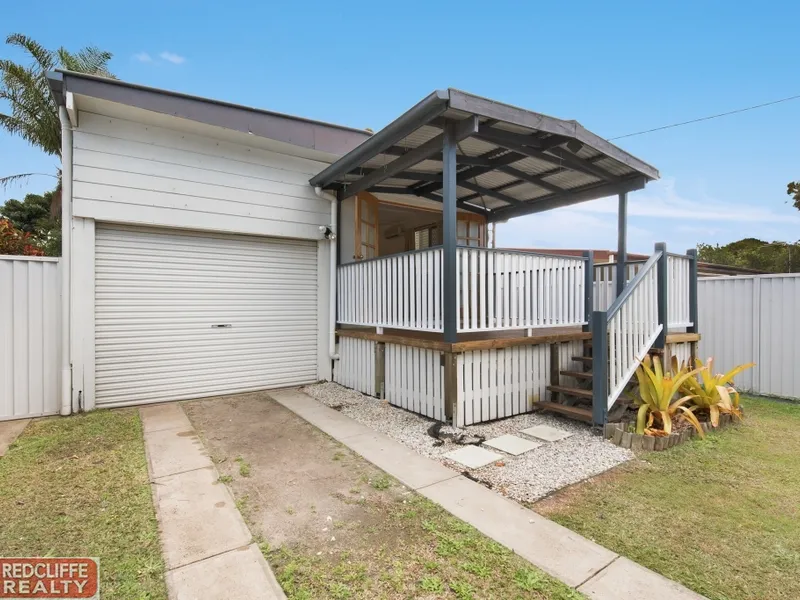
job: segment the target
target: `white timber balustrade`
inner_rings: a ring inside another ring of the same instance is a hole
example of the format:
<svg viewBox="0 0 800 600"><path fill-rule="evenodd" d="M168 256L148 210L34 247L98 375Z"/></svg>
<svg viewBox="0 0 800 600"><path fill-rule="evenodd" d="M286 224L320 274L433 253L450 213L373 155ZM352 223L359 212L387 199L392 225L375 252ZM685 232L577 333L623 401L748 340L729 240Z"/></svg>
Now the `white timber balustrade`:
<svg viewBox="0 0 800 600"><path fill-rule="evenodd" d="M586 259L495 249L459 247L457 251L458 271L458 295L457 300L458 332L469 332L579 325L586 323L583 288Z"/></svg>
<svg viewBox="0 0 800 600"><path fill-rule="evenodd" d="M597 417L599 407L606 410L615 403L645 356L656 341L663 328L659 316L659 303L658 262L663 253L658 250L640 269L607 311L595 313L593 326L595 330L594 359L595 422L605 422Z"/></svg>
<svg viewBox="0 0 800 600"><path fill-rule="evenodd" d="M595 310L607 310L611 305L616 297L616 262L594 264L594 274L593 305ZM646 261L642 260L626 262L626 283L633 279Z"/></svg>
<svg viewBox="0 0 800 600"><path fill-rule="evenodd" d="M667 276L668 282L667 286L668 304L668 324L670 328L678 328L691 327L693 323L690 314L690 298L691 264L692 259L688 256L673 254L669 254L667 260Z"/></svg>
<svg viewBox="0 0 800 600"><path fill-rule="evenodd" d="M442 248L434 248L366 260L338 267L337 285L338 319L340 324L439 332L443 331L442 318L441 277L442 269Z"/></svg>

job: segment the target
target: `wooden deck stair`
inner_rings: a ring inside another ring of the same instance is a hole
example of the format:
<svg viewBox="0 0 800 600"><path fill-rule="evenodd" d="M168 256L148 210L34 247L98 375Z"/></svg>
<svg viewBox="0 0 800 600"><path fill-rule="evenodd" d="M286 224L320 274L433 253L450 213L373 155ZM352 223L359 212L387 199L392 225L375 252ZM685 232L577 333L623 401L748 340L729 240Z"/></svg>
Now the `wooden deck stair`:
<svg viewBox="0 0 800 600"><path fill-rule="evenodd" d="M572 360L582 365L583 370L573 369L558 369L559 380L563 377L571 378L576 381L574 385L565 385L558 381L546 387L551 394L551 402L541 401L537 403L540 408L549 412L557 413L569 418L591 423L593 421L591 404L593 397L592 384L593 374L591 370L593 359L591 355L591 344L584 341L584 354L579 356L573 356Z"/></svg>

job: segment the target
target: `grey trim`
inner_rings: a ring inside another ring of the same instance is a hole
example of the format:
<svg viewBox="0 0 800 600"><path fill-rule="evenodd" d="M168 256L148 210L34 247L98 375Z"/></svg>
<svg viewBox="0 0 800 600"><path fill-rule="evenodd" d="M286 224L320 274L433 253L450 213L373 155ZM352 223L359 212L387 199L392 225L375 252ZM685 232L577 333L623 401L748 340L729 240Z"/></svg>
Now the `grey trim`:
<svg viewBox="0 0 800 600"><path fill-rule="evenodd" d="M697 249L694 248L687 250L686 255L690 260L689 303L689 315L692 325L688 328L688 332L699 333L698 316L698 264Z"/></svg>
<svg viewBox="0 0 800 600"><path fill-rule="evenodd" d="M496 221L505 220L524 215L540 212L599 198L611 196L622 192L643 189L647 180L643 177L639 176L613 184L591 184L585 187L569 190L530 201L521 202L519 206L503 208L491 212L490 221Z"/></svg>
<svg viewBox="0 0 800 600"><path fill-rule="evenodd" d="M489 196L503 201L513 206L519 206L523 203L519 200L495 190L483 187L468 181L458 181L458 186L468 189L481 195Z"/></svg>
<svg viewBox="0 0 800 600"><path fill-rule="evenodd" d="M665 243L656 243L655 248L656 254L659 258L658 262L657 285L658 317L658 321L662 328L653 346L662 349L666 348L666 338L668 330L668 255Z"/></svg>
<svg viewBox="0 0 800 600"><path fill-rule="evenodd" d="M457 339L457 295L458 291L457 266L457 170L456 155L457 151L456 128L454 124L449 124L445 126L442 151L443 167L443 263L442 286L443 336L445 343L455 343Z"/></svg>
<svg viewBox="0 0 800 600"><path fill-rule="evenodd" d="M594 285L594 265L593 252L588 250L583 252L583 257L585 262L584 269L584 312L587 323L583 328L584 331L591 331L593 322L592 324Z"/></svg>
<svg viewBox="0 0 800 600"><path fill-rule="evenodd" d="M520 170L512 166L500 166L497 170L516 177L522 181L534 184L553 193L559 193L568 191L544 180L542 175L533 175Z"/></svg>
<svg viewBox="0 0 800 600"><path fill-rule="evenodd" d="M487 250L492 250L505 253L516 254L527 256L537 256L549 258L572 260L577 260L581 261L586 259L580 256L562 255L543 252L528 251L524 250L509 249L500 247L496 248L490 248L460 245L459 245L456 247L460 248L476 250L480 249Z"/></svg>
<svg viewBox="0 0 800 600"><path fill-rule="evenodd" d="M566 121L476 96L451 88L449 92L451 108L473 113L491 119L495 119L553 134L574 138L645 175L650 179L659 179L659 174L657 169L582 127L576 120Z"/></svg>
<svg viewBox="0 0 800 600"><path fill-rule="evenodd" d="M626 285L627 247L627 193L624 192L619 194L618 205L618 239L616 264L616 295L619 296Z"/></svg>
<svg viewBox="0 0 800 600"><path fill-rule="evenodd" d="M359 259L354 261L338 265L342 268L345 268L357 266L357 265L371 262L408 255L419 254L427 252L430 252L439 248L439 245L427 248L407 251L364 259Z"/></svg>
<svg viewBox="0 0 800 600"><path fill-rule="evenodd" d="M431 139L388 164L375 170L368 175L352 183L346 184L345 191L347 197L352 196L396 175L436 154L441 150L445 134L440 134ZM478 118L473 116L453 123L454 144L471 136L478 128ZM313 185L326 185L324 184L315 184L316 177L309 182ZM324 176L324 172L317 177Z"/></svg>
<svg viewBox="0 0 800 600"><path fill-rule="evenodd" d="M659 266L666 256L659 247L664 244L656 244L656 251L648 260L642 269L640 269L636 276L629 282L607 310L607 320L610 320L621 308L625 301L635 289L655 262L659 260ZM666 326L663 331L666 332Z"/></svg>
<svg viewBox="0 0 800 600"><path fill-rule="evenodd" d="M592 336L592 390L593 394L592 403L592 417L594 425L601 426L607 423L608 381L608 328L607 313L603 311L594 311L591 318Z"/></svg>
<svg viewBox="0 0 800 600"><path fill-rule="evenodd" d="M310 181L310 185L325 187L346 173L356 168L365 162L401 141L422 125L434 118L443 114L447 109L448 92L439 90L434 92L344 157L315 176Z"/></svg>
<svg viewBox="0 0 800 600"><path fill-rule="evenodd" d="M370 134L365 131L211 99L198 97L96 76L64 71L46 73L47 79L54 97L58 103L63 104L67 92L123 104L158 113L173 116L258 136L339 156L346 154L370 138Z"/></svg>

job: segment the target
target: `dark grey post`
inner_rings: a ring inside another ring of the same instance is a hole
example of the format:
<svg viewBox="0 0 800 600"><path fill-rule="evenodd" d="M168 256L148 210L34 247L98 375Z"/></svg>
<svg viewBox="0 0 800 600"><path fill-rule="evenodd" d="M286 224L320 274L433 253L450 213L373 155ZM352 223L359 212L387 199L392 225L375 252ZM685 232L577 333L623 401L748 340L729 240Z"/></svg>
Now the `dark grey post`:
<svg viewBox="0 0 800 600"><path fill-rule="evenodd" d="M453 122L446 122L443 139L443 186L442 190L443 198L443 282L442 301L444 342L449 343L457 342L457 256L457 212L456 151L455 128Z"/></svg>
<svg viewBox="0 0 800 600"><path fill-rule="evenodd" d="M668 289L668 257L666 243L655 243L655 252L661 252L661 256L658 261L657 266L657 285L658 319L659 323L663 328L655 342L654 347L661 349L665 349L668 326L668 297L667 293Z"/></svg>
<svg viewBox="0 0 800 600"><path fill-rule="evenodd" d="M592 365L592 390L593 394L592 405L592 418L595 426L604 427L607 421L608 405L608 348L607 325L607 313L603 311L593 311L592 316L592 353L593 358Z"/></svg>
<svg viewBox="0 0 800 600"><path fill-rule="evenodd" d="M626 284L627 241L627 192L623 192L619 194L618 213L618 239L616 279L616 297L620 295Z"/></svg>
<svg viewBox="0 0 800 600"><path fill-rule="evenodd" d="M689 315L693 325L687 329L688 332L695 333L699 333L698 320L698 264L697 249L688 249L686 253L690 260L689 285Z"/></svg>
<svg viewBox="0 0 800 600"><path fill-rule="evenodd" d="M583 255L585 259L584 288L584 300L585 310L584 314L588 324L583 327L584 331L591 331L593 307L593 292L594 272L593 251L584 251Z"/></svg>

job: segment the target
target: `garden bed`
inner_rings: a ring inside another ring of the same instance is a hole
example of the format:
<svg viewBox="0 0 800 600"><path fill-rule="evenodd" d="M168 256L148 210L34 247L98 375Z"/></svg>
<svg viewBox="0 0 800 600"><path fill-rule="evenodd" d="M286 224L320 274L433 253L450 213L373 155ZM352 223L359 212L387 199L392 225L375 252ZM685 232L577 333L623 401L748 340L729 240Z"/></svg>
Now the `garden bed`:
<svg viewBox="0 0 800 600"><path fill-rule="evenodd" d="M624 420L617 423L609 423L604 427L604 437L617 446L635 451L662 451L683 443L699 435L698 431L687 424L681 429L666 436L654 436L635 433L635 421ZM704 420L700 424L704 433L721 429L731 424L733 420L730 415L721 414L718 427L714 428L710 422Z"/></svg>
<svg viewBox="0 0 800 600"><path fill-rule="evenodd" d="M400 442L424 456L438 460L447 466L519 502L533 502L559 489L596 475L634 458L633 451L615 446L592 432L591 426L541 413L531 413L459 429L447 426L441 428L440 433L449 434L463 433L467 438L481 436L488 439L506 434L518 435L524 429L538 425L548 425L569 433L570 437L554 442L542 442L540 447L518 456L504 454L491 447L491 451L503 454L502 460L477 469L470 469L447 459L444 455L461 446L451 441L442 441L431 436L428 431L435 421L393 406L386 402L343 387L334 383L324 383L305 387L303 391L329 407L335 408L347 416Z"/></svg>

